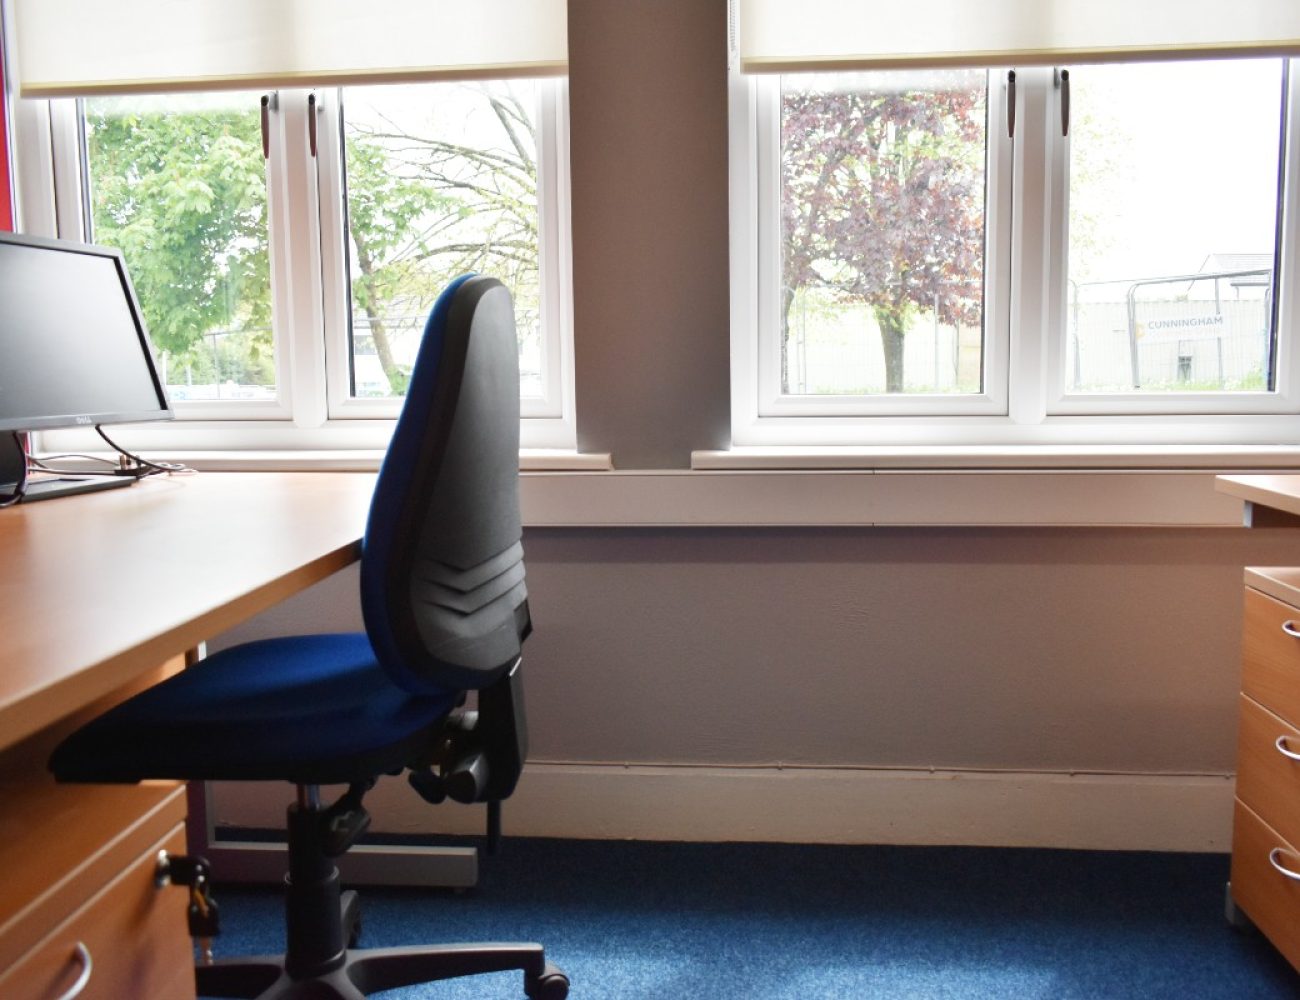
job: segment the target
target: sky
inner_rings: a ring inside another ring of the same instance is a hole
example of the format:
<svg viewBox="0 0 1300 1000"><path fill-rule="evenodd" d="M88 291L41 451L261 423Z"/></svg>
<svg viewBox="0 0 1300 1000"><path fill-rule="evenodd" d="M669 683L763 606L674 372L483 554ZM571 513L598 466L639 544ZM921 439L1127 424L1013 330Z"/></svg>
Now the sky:
<svg viewBox="0 0 1300 1000"><path fill-rule="evenodd" d="M1210 253L1272 253L1276 221L1282 77L1278 59L1183 63L1072 67L1072 209L1097 212L1093 227L1099 253L1071 265L1072 277L1095 279L1130 278L1196 272ZM1087 256L1084 246L1075 246L1071 257Z"/></svg>

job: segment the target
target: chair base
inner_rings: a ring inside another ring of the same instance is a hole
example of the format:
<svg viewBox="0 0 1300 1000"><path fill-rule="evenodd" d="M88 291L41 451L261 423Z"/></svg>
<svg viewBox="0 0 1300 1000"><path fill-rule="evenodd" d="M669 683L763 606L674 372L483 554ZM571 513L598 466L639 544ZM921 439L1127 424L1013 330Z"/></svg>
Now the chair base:
<svg viewBox="0 0 1300 1000"><path fill-rule="evenodd" d="M459 944L356 950L348 950L338 968L306 979L294 979L285 969L283 956L262 956L224 960L196 968L198 994L205 997L237 997L264 1000L360 1000L370 993L449 978L517 969L524 973L524 994L534 1000L566 1000L569 984L564 974L547 962L540 944L492 944Z"/></svg>
<svg viewBox="0 0 1300 1000"><path fill-rule="evenodd" d="M534 1000L566 1000L570 983L565 975L547 962L541 944L452 944L355 950L360 933L361 916L357 893L340 889L338 869L322 844L326 837L328 810L321 810L316 787L299 787L299 800L288 809L289 876L286 880L287 949L285 955L227 959L196 967L197 992L200 996L250 998L261 1000L358 1000L367 994L421 983L479 974L516 970L524 973L524 993Z"/></svg>

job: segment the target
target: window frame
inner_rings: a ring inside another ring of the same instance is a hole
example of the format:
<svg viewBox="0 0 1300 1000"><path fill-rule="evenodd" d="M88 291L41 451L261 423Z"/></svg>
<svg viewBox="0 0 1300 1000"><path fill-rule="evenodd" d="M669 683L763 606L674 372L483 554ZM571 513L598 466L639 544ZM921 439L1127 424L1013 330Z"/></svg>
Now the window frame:
<svg viewBox="0 0 1300 1000"><path fill-rule="evenodd" d="M1005 396L1001 406L963 412L949 398L919 394L910 398L859 397L850 403L784 399L776 404L770 359L764 372L763 352L778 350L779 331L763 298L771 298L773 274L779 283L779 253L768 250L779 235L772 223L779 197L772 105L764 108L762 91L780 83L730 70L729 96L732 364L732 439L735 447L1108 445L1263 444L1297 440L1294 416L1300 409L1300 367L1297 363L1300 223L1300 60L1290 61L1283 173L1286 185L1280 210L1277 380L1275 393L1162 394L1158 396L1066 394L1062 361L1065 349L1068 146L1060 140L1060 106L1053 67L1016 68L1016 136L1006 150L1005 88L1006 70L990 71L989 124L989 230L986 234L986 283L994 288L985 331L985 389L998 386L998 324L1006 321ZM1005 189L1012 217L1005 240L997 230L994 210ZM1006 302L997 302L996 290L1007 289Z"/></svg>
<svg viewBox="0 0 1300 1000"><path fill-rule="evenodd" d="M295 89L273 92L269 118L270 153L267 159L267 213L277 388L276 400L175 401L176 421L128 430L121 435L135 448L190 451L279 450L384 450L401 406L400 400L346 400L349 378L348 321L349 293L344 243L341 156L331 137L340 136L336 90ZM569 451L577 447L574 408L567 79L538 79L539 90L546 94L538 129L540 249L545 317L543 349L549 367L547 399L521 399L521 448ZM89 228L83 117L79 99L18 100L27 134L48 130L49 159L21 175L19 195L25 220L46 220L27 229L85 242ZM43 445L57 449L96 449L96 437L71 428L42 434ZM308 121L313 93L317 112L317 156L310 154Z"/></svg>
<svg viewBox="0 0 1300 1000"><path fill-rule="evenodd" d="M780 393L780 347L776 320L782 276L780 252L767 252L767 247L780 244L780 131L779 126L780 76L753 76L751 98L754 103L754 148L757 158L758 289L757 320L761 332L758 353L758 417L827 417L931 415L993 415L1005 412L1007 396L1007 365L1009 346L1009 270L985 267L983 348L981 354L981 392L966 394L912 394L865 397L844 395L791 398ZM1009 171L1002 168L1013 148L1006 129L1005 83L999 88L995 72L990 72L986 108L985 261L1000 259L1008 252L1011 221L1011 191Z"/></svg>
<svg viewBox="0 0 1300 1000"><path fill-rule="evenodd" d="M401 406L400 398L376 399L350 397L350 307L342 154L342 128L346 112L338 89L315 91L319 113L317 167L321 192L321 245L324 257L323 282L325 337L327 408L330 419L395 418ZM543 331L568 330L571 345L571 264L569 218L567 103L567 81L551 78L536 79L538 94L537 160L539 205L539 278L542 291ZM562 362L572 353L564 338L550 335L542 341L544 395L521 397L521 419L537 430L544 426L563 435L565 413L572 413L573 390L571 368Z"/></svg>
<svg viewBox="0 0 1300 1000"><path fill-rule="evenodd" d="M1276 302L1275 315L1276 353L1275 387L1272 392L1232 393L1071 393L1066 386L1066 359L1068 355L1068 300L1064 270L1068 262L1069 138L1056 141L1060 128L1059 103L1052 99L1052 154L1046 168L1052 177L1051 216L1057 223L1052 232L1051 257L1061 268L1050 284L1049 306L1055 331L1048 337L1048 415L1163 414L1259 414L1300 412L1300 367L1296 366L1300 332L1295 329L1295 305L1300 289L1296 266L1300 229L1300 59L1278 61L1289 64L1283 84L1278 208L1275 249Z"/></svg>

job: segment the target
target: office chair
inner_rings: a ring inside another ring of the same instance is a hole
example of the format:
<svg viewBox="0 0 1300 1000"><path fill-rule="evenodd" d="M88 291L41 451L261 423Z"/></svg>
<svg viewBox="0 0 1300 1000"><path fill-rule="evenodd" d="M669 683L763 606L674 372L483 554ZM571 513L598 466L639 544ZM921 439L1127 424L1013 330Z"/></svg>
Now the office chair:
<svg viewBox="0 0 1300 1000"><path fill-rule="evenodd" d="M357 999L370 992L463 975L519 969L529 998L564 1000L569 982L536 944L455 945L356 950L359 921L356 893L341 892L335 858L347 850L370 824L361 799L379 774L408 772L412 785L429 801L488 802L490 832L500 804L514 790L527 749L519 664L521 644L531 630L523 568L518 500L518 361L510 293L496 279L464 275L438 298L427 321L404 406L376 483L364 538L360 578L364 633L286 637L252 642L221 651L91 721L56 748L49 765L59 781L124 782L163 778L190 780L286 780L299 786L288 811L287 946L284 956L223 960L195 969L200 996ZM348 785L337 803L321 806L319 785ZM477 691L477 711L465 708L468 691Z"/></svg>

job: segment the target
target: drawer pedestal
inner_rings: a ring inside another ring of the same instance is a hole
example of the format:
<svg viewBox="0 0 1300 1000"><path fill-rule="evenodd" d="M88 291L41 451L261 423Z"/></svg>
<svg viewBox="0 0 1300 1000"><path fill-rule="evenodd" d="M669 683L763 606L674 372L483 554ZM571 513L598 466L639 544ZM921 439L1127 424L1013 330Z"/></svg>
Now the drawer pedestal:
<svg viewBox="0 0 1300 1000"><path fill-rule="evenodd" d="M1293 572L1247 569L1244 617L1242 689L1240 700L1237 778L1230 891L1231 899L1295 967L1300 968L1300 802L1300 590Z"/></svg>

